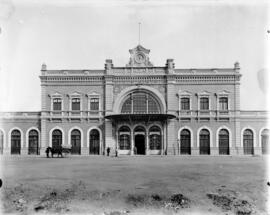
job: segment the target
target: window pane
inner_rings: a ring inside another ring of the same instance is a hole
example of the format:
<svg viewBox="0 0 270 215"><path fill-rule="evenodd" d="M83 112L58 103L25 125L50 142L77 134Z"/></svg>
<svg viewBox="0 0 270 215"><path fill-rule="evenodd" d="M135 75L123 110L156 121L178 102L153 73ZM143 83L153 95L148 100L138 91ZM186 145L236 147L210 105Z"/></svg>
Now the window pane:
<svg viewBox="0 0 270 215"><path fill-rule="evenodd" d="M190 110L190 102L189 98L181 98L181 110Z"/></svg>
<svg viewBox="0 0 270 215"><path fill-rule="evenodd" d="M57 98L53 99L53 110L56 111L61 111L61 105L62 103L60 98Z"/></svg>
<svg viewBox="0 0 270 215"><path fill-rule="evenodd" d="M160 108L157 101L150 95L145 93L137 92L130 94L126 100L125 101L122 107L121 113L132 113L137 114L156 113L160 113Z"/></svg>
<svg viewBox="0 0 270 215"><path fill-rule="evenodd" d="M220 98L219 99L219 104L220 110L228 110L228 98L224 97Z"/></svg>
<svg viewBox="0 0 270 215"><path fill-rule="evenodd" d="M98 111L99 109L99 99L97 98L91 98L90 101L90 110L93 111Z"/></svg>
<svg viewBox="0 0 270 215"><path fill-rule="evenodd" d="M209 99L207 98L200 98L200 109L203 110L209 110Z"/></svg>
<svg viewBox="0 0 270 215"><path fill-rule="evenodd" d="M72 110L80 110L80 99L78 98L73 98L72 101Z"/></svg>

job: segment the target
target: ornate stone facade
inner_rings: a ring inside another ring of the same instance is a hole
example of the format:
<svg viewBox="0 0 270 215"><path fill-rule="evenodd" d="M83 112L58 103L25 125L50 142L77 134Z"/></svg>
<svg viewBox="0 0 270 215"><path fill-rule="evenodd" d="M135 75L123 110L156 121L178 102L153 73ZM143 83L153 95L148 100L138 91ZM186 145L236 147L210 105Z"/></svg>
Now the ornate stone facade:
<svg viewBox="0 0 270 215"><path fill-rule="evenodd" d="M140 154L149 155L182 155L186 154L195 155L234 155L267 153L269 145L269 129L267 125L268 112L264 111L240 111L240 65L236 62L233 68L195 69L176 69L173 59L168 59L164 67L157 67L152 64L149 57L150 50L139 45L130 51L129 63L123 67L115 67L111 59L105 60L105 70L49 70L45 64L42 65L40 78L41 82L41 112L33 112L1 113L0 142L0 152L7 154L44 154L46 147L51 146L65 145L72 146L72 154L90 155L95 154L104 155L109 147L111 154L128 155Z"/></svg>

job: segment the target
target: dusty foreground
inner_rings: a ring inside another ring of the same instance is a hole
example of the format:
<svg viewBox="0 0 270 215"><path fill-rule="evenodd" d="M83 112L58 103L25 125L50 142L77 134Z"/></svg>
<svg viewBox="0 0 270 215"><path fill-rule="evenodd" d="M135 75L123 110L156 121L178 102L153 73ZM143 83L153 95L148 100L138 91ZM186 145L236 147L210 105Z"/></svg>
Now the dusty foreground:
<svg viewBox="0 0 270 215"><path fill-rule="evenodd" d="M38 214L52 214L56 213L69 214L102 214L107 215L138 214L247 214L266 214L267 194L270 188L267 184L266 171L266 157L260 157L156 157L137 156L131 157L113 157L91 156L83 157L71 156L64 158L57 158L49 159L42 157L18 157L1 157L2 168L1 175L3 186L1 190L2 213Z"/></svg>

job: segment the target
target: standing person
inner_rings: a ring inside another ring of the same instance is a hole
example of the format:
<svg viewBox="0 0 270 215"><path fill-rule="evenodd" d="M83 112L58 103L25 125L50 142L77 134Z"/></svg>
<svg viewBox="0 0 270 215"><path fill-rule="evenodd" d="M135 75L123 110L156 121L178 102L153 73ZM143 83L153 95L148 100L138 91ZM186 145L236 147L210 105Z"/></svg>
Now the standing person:
<svg viewBox="0 0 270 215"><path fill-rule="evenodd" d="M110 152L110 147L107 147L107 156L109 156Z"/></svg>
<svg viewBox="0 0 270 215"><path fill-rule="evenodd" d="M118 157L118 149L116 147L115 153L115 157Z"/></svg>
<svg viewBox="0 0 270 215"><path fill-rule="evenodd" d="M137 149L135 145L134 147L134 153L136 156L137 153Z"/></svg>

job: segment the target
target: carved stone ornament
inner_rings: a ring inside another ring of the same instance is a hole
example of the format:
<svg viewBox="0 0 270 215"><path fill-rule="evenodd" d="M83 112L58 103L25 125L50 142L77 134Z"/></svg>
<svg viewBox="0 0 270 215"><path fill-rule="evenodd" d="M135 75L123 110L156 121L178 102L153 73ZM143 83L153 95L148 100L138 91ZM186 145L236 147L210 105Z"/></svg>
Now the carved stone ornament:
<svg viewBox="0 0 270 215"><path fill-rule="evenodd" d="M128 64L127 63L127 67L153 67L153 65L149 60L149 54L150 50L148 49L146 49L140 45L139 45L134 48L130 50L129 49L130 55L130 60Z"/></svg>

